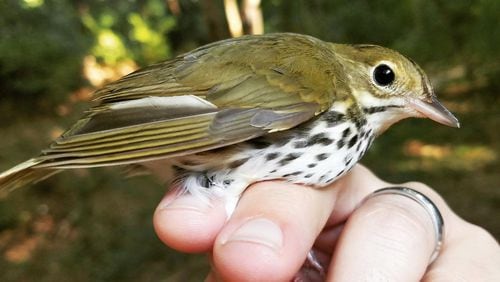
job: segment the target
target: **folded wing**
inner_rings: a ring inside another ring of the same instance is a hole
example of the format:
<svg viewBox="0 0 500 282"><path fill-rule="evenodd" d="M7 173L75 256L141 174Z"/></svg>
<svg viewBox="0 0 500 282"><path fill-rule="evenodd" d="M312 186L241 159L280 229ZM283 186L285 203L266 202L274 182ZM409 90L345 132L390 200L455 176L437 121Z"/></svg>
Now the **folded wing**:
<svg viewBox="0 0 500 282"><path fill-rule="evenodd" d="M326 64L335 61L324 57L331 55L309 37L300 38L292 37L294 49L284 54L279 45L290 46L285 37L274 38L270 36L257 39L253 37L224 41L203 47L169 61L150 66L130 74L98 91L96 100L98 104L89 110L86 115L56 141L38 159L42 161L35 167L65 168L116 165L195 153L233 144L271 132L289 129L306 121L330 107L334 93L333 80ZM301 52L315 51L316 56L302 56L292 51ZM310 69L310 65L324 68L323 72L315 72Z"/></svg>

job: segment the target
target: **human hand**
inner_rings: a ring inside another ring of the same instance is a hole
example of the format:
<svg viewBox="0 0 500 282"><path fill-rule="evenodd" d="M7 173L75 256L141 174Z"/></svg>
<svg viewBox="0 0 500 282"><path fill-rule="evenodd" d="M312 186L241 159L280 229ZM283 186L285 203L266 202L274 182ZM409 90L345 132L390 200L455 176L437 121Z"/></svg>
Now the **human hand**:
<svg viewBox="0 0 500 282"><path fill-rule="evenodd" d="M445 234L441 251L436 260L429 266L431 256L436 246L435 231L432 219L424 208L413 200L396 195L381 195L362 201L374 191L392 185L379 179L363 166L358 165L345 177L324 189L314 189L282 182L260 182L246 190L233 215L227 221L223 202L207 204L190 195L176 197L172 191L160 203L154 215L154 225L159 238L170 247L183 252L209 252L213 268L207 280L252 281L284 281L292 279L315 280L319 278L317 273L301 267L309 251L313 249L326 272L328 281L500 281L500 247L493 237L480 227L468 223L453 213L437 193L422 183L408 183L401 185L419 191L430 198L439 209L444 219Z"/></svg>

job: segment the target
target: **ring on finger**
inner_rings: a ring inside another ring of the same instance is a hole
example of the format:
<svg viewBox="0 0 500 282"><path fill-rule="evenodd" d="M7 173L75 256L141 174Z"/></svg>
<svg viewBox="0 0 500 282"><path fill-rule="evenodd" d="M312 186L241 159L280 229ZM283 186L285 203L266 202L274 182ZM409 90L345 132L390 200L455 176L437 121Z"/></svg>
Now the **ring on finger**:
<svg viewBox="0 0 500 282"><path fill-rule="evenodd" d="M398 186L394 187L383 188L375 191L366 197L364 200L365 201L376 196L385 195L398 195L406 197L413 200L423 207L430 216L434 227L435 240L436 242L434 250L430 258L430 264L437 258L442 247L444 235L444 221L442 216L439 210L432 200L431 200L425 195L420 192L413 189L406 187Z"/></svg>

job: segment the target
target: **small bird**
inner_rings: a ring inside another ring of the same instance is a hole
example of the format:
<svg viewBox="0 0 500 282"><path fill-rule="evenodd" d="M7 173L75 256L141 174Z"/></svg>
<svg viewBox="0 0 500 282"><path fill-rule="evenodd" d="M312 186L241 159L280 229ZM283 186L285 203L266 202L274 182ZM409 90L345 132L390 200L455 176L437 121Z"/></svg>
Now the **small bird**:
<svg viewBox="0 0 500 282"><path fill-rule="evenodd" d="M376 45L354 45L329 43L310 36L288 33L246 36L215 42L169 60L140 69L96 91L95 104L68 130L39 155L0 174L0 192L6 192L29 183L39 181L64 169L136 164L161 172L173 167L175 184L185 192L197 195L204 199L219 197L224 199L229 214L233 211L241 194L253 182L278 179L322 188L338 179L356 164L371 145L373 140L395 122L408 117L426 117L448 126L459 127L458 120L437 100L427 76L415 62L396 52Z"/></svg>

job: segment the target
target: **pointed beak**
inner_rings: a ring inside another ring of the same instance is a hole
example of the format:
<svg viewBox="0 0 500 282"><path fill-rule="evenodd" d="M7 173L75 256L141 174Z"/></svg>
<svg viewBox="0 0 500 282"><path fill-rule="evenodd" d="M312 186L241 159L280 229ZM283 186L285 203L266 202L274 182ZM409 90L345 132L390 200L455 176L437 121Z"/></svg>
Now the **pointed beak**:
<svg viewBox="0 0 500 282"><path fill-rule="evenodd" d="M437 122L451 127L459 128L460 124L457 118L450 112L432 95L431 101L429 102L414 98L408 98L408 105L415 110L420 113L424 116Z"/></svg>

